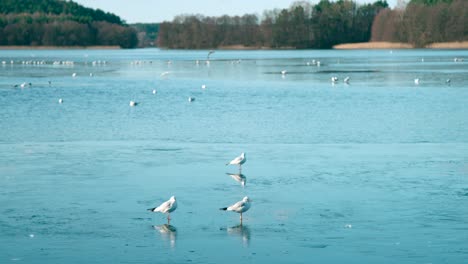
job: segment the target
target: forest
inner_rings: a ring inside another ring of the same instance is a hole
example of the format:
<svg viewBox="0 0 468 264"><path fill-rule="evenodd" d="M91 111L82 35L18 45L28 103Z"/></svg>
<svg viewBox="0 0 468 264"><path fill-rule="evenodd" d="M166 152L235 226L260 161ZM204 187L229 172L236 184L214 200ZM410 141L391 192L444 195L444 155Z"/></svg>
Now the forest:
<svg viewBox="0 0 468 264"><path fill-rule="evenodd" d="M102 11L84 7L71 1L49 0L0 0L0 45L56 46L92 46L96 45L117 46L124 48L133 48L137 46L138 42L136 30L128 25L119 17L113 14Z"/></svg>
<svg viewBox="0 0 468 264"><path fill-rule="evenodd" d="M54 0L0 0L0 45L55 46L119 46L123 48L148 47L157 47L175 49L209 49L236 46L255 48L328 49L337 44L376 41L398 42L409 43L416 47L424 47L430 43L441 42L466 41L468 37L468 0L409 0L391 10L385 0L377 0L373 3L359 4L351 0L322 0L314 5L308 1L294 1L288 9L265 10L262 14L247 14L240 16L227 16L212 17L201 15L178 15L170 22L127 25L119 16L97 9L86 8L72 1Z"/></svg>
<svg viewBox="0 0 468 264"><path fill-rule="evenodd" d="M238 16L207 17L202 15L183 15L175 17L172 22L165 22L160 24L157 46L168 48L183 49L198 49L217 48L225 46L239 45L257 48L272 48L321 49L332 48L335 44L375 41L404 42L409 43L417 47L422 47L428 43L467 40L468 20L468 0L412 0L405 6L390 9L386 0L379 0L371 4L358 4L354 1L348 0L331 1L327 0L321 0L318 4L314 5L307 1L294 2L289 9L283 9L267 10L260 16L253 14Z"/></svg>
<svg viewBox="0 0 468 264"><path fill-rule="evenodd" d="M323 0L315 6L306 1L294 2L289 9L278 9L264 11L261 17L254 14L248 14L241 16L235 16L207 17L200 15L176 16L172 22L161 23L158 40L158 45L162 47L184 49L191 49L214 48L222 46L241 45L249 47L288 48L330 48L336 44L348 42L367 42L370 38L373 19L381 10L388 7L387 1L378 0L372 4L358 5L354 1L344 0L334 2Z"/></svg>
<svg viewBox="0 0 468 264"><path fill-rule="evenodd" d="M410 43L417 47L423 47L431 43L441 42L468 41L468 0L413 0L405 8L385 9L380 12L376 17L373 24L371 41L382 41Z"/></svg>

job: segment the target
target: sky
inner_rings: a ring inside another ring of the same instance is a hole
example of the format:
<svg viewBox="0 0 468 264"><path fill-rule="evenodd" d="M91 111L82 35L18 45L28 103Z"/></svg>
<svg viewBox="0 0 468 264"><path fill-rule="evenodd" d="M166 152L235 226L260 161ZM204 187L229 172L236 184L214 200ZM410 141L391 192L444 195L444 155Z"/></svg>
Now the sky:
<svg viewBox="0 0 468 264"><path fill-rule="evenodd" d="M271 10L277 8L287 8L296 0L72 0L75 2L94 9L98 8L104 11L113 13L119 16L128 23L135 23L139 22L146 23L170 21L177 15L186 14L201 14L206 16L237 15L251 14L254 13L260 15L266 10ZM375 0L354 0L359 3L370 3L375 2ZM391 8L396 5L397 0L387 0ZM320 0L309 0L308 3L316 4Z"/></svg>

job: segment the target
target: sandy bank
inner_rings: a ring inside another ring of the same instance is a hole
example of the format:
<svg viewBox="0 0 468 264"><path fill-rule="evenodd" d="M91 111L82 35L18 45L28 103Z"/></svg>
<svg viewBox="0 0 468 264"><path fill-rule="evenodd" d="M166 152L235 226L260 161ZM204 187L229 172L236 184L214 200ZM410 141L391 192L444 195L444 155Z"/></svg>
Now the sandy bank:
<svg viewBox="0 0 468 264"><path fill-rule="evenodd" d="M447 42L433 43L426 46L426 48L437 49L468 49L468 41L465 41L461 42Z"/></svg>
<svg viewBox="0 0 468 264"><path fill-rule="evenodd" d="M100 50L121 49L120 46L0 46L0 50L58 50L72 50L85 49Z"/></svg>
<svg viewBox="0 0 468 264"><path fill-rule="evenodd" d="M404 43L382 42L365 42L363 43L355 43L341 44L333 46L334 49L410 49L415 47L410 44ZM468 41L461 42L447 42L433 43L425 46L425 48L434 49L468 49Z"/></svg>
<svg viewBox="0 0 468 264"><path fill-rule="evenodd" d="M341 44L333 46L333 49L409 49L414 47L410 44L404 43L382 42L365 42L361 43L355 43Z"/></svg>
<svg viewBox="0 0 468 264"><path fill-rule="evenodd" d="M221 46L216 49L221 50L287 50L296 49L293 47L285 47L275 48L260 46L253 46L235 45L228 45L224 46Z"/></svg>

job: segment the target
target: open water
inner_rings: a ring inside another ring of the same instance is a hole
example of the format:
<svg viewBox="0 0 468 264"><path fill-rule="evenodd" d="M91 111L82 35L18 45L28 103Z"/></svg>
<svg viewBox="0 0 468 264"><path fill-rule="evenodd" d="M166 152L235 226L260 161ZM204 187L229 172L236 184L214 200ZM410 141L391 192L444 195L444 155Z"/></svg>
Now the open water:
<svg viewBox="0 0 468 264"><path fill-rule="evenodd" d="M215 51L206 64L208 51L143 50L44 50L0 51L0 263L423 263L468 263L468 50L240 51ZM168 227L165 215L145 211L173 196L177 196L178 206ZM238 214L217 210L240 200L248 195L253 201L240 227ZM247 183L243 186L229 175L238 173L237 167L224 164L245 151L248 160L241 169ZM139 104L134 107L128 106L131 99ZM348 85L342 80L350 76Z"/></svg>

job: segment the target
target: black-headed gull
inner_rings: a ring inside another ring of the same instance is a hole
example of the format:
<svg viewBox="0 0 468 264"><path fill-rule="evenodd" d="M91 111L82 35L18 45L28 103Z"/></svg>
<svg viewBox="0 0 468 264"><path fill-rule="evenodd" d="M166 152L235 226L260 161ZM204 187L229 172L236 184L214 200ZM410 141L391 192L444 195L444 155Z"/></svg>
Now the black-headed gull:
<svg viewBox="0 0 468 264"><path fill-rule="evenodd" d="M251 206L251 202L247 196L246 196L240 201L239 201L232 205L227 207L221 208L220 209L220 210L237 212L238 213L240 213L240 220L242 224L242 213L243 213L249 210Z"/></svg>
<svg viewBox="0 0 468 264"><path fill-rule="evenodd" d="M159 212L165 214L167 213L168 214L167 218L168 222L169 223L171 219L170 217L170 213L176 210L177 206L177 202L175 196L172 196L169 200L164 202L160 205L157 207L151 208L146 210L153 212Z"/></svg>
<svg viewBox="0 0 468 264"><path fill-rule="evenodd" d="M241 155L237 157L230 161L231 162L226 163L226 165L238 165L239 167L239 172L241 172L241 165L245 163L246 161L246 157L244 152L242 153L241 154Z"/></svg>

